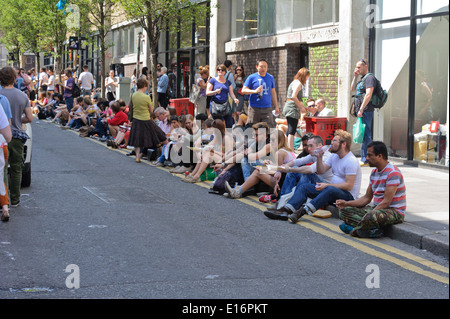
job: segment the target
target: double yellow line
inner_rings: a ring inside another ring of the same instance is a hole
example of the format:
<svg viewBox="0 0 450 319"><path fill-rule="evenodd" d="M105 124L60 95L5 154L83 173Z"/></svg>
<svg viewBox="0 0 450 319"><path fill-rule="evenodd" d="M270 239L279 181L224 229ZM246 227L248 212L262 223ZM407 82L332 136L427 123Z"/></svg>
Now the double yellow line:
<svg viewBox="0 0 450 319"><path fill-rule="evenodd" d="M395 264L403 268L445 284L449 284L449 278L423 268L428 268L437 272L449 275L449 268L402 250L372 239L358 238L352 237L343 233L338 226L319 218L307 216L305 216L297 224L308 229L327 237L352 247L360 251ZM263 204L254 196L246 196L248 197L237 199L241 202L263 211L267 210L267 206ZM202 187L209 189L210 185L206 182L195 183ZM406 261L397 257L393 256L394 254L408 260ZM166 168L159 167L159 169L169 172Z"/></svg>
<svg viewBox="0 0 450 319"><path fill-rule="evenodd" d="M449 268L402 250L372 239L356 238L345 234L340 231L339 227L323 219L308 216L304 216L297 224L308 229L358 250L367 254L387 261L397 265L405 269L445 284L449 285ZM259 202L257 198L253 196L249 196L244 198L238 199L241 202L263 211L267 210L267 206ZM195 184L209 189L210 185L206 182L200 182ZM115 148L115 151L125 154L129 151ZM102 143L94 139L89 140L106 147L105 143ZM169 172L168 168L158 167L158 169ZM150 165L148 161L141 162ZM177 176L183 178L183 174ZM440 273L446 274L447 276L439 274Z"/></svg>

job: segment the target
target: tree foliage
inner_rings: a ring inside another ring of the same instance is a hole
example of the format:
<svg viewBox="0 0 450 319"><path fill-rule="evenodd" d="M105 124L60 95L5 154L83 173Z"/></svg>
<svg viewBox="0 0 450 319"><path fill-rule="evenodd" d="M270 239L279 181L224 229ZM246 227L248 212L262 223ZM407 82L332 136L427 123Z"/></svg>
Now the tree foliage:
<svg viewBox="0 0 450 319"><path fill-rule="evenodd" d="M168 30L183 32L183 28L190 28L192 24L179 22L184 21L194 21L196 17L200 17L205 18L210 12L209 5L205 5L211 1L203 1L203 6L199 1L187 0L115 0L123 9L128 20L137 20L139 24L143 27L147 34L148 44L150 48L150 62L152 74L156 74L156 50L160 37L161 32ZM153 99L154 105L157 105L157 79L154 75L152 88L153 92Z"/></svg>

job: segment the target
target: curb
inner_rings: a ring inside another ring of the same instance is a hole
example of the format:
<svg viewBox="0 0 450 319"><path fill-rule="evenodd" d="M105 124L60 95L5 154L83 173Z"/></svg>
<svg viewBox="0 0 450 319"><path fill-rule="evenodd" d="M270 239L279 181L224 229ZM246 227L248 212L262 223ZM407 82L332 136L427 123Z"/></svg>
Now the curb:
<svg viewBox="0 0 450 319"><path fill-rule="evenodd" d="M385 235L390 238L399 241L416 248L428 251L436 255L441 256L449 260L449 230L435 231L424 228L404 221L403 223L390 226L386 228ZM329 205L325 208L332 213L333 218L339 219L339 210L334 206Z"/></svg>
<svg viewBox="0 0 450 319"><path fill-rule="evenodd" d="M428 251L434 254L445 258L449 261L449 230L435 231L424 228L404 221L403 223L390 226L385 229L385 236L389 237L392 239L399 241L416 248ZM330 205L325 208L332 213L332 218L335 218L339 220L339 209L332 205ZM99 144L104 144L92 139L88 139ZM115 151L123 153L120 149Z"/></svg>

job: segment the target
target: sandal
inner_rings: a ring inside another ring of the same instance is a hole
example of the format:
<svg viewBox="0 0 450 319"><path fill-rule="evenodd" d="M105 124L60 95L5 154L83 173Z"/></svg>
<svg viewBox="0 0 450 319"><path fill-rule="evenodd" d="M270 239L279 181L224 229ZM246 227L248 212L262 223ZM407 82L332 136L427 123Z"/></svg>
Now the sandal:
<svg viewBox="0 0 450 319"><path fill-rule="evenodd" d="M196 178L190 177L190 178L185 180L186 182L191 183L197 183L201 181L200 178Z"/></svg>

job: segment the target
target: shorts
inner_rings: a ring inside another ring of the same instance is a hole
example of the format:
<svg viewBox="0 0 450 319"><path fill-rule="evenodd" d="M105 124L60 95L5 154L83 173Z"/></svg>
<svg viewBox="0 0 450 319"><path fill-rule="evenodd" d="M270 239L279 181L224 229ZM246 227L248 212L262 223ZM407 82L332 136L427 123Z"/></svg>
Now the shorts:
<svg viewBox="0 0 450 319"><path fill-rule="evenodd" d="M294 118L288 117L286 117L287 122L288 126L288 128L286 132L286 135L295 135L297 131L298 123L299 120Z"/></svg>

